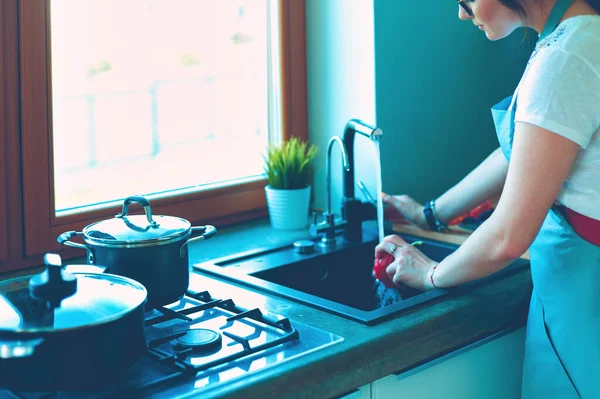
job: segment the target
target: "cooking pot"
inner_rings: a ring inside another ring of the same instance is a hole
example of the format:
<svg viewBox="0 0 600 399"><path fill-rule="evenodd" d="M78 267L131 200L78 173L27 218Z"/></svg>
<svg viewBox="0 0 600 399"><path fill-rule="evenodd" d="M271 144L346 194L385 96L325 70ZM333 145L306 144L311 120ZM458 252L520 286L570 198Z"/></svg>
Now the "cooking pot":
<svg viewBox="0 0 600 399"><path fill-rule="evenodd" d="M144 308L147 298L147 291L143 285L129 278L103 273L70 273L62 267L60 257L55 254L45 254L46 271L33 277L27 276L0 282L0 386L22 390L44 390L85 389L99 387L109 383L138 360L145 351L144 330Z"/></svg>
<svg viewBox="0 0 600 399"><path fill-rule="evenodd" d="M132 196L124 200L122 212L111 219L96 222L85 227L81 232L69 231L60 235L56 241L62 244L87 250L87 263L106 266L108 273L129 277L143 284L148 291L148 299L147 308L153 308L174 302L181 298L188 288L190 269L188 255L188 244L193 241L208 239L216 233L216 229L210 225L194 227L187 220L171 216L153 216L149 201L142 196ZM128 215L129 205L135 202L141 204L146 215ZM77 236L82 236L85 244L80 244L69 240ZM189 238L195 233L201 233L199 237Z"/></svg>

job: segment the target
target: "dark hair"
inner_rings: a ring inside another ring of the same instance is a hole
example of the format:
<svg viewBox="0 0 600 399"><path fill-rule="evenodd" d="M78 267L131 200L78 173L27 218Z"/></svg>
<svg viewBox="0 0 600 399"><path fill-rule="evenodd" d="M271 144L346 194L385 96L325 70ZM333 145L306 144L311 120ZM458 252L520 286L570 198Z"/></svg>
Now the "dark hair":
<svg viewBox="0 0 600 399"><path fill-rule="evenodd" d="M524 21L525 21L527 16L526 12L521 3L521 0L500 0L500 3L509 8L519 15L520 18Z"/></svg>
<svg viewBox="0 0 600 399"><path fill-rule="evenodd" d="M587 0L587 3L592 7L598 12L600 13L600 0Z"/></svg>
<svg viewBox="0 0 600 399"><path fill-rule="evenodd" d="M519 15L520 18L524 21L526 20L527 16L526 12L522 4L522 0L500 0L501 4L509 8ZM598 12L600 13L600 0L586 0L588 4L592 7ZM538 3L541 3L545 0L537 0Z"/></svg>

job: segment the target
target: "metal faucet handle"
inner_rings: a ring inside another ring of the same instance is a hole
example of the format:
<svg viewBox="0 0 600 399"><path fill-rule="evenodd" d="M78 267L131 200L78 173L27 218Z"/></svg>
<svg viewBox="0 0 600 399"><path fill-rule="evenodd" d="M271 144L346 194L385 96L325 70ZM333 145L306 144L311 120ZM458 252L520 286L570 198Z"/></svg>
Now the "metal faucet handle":
<svg viewBox="0 0 600 399"><path fill-rule="evenodd" d="M313 211L312 214L313 219L313 223L309 227L309 235L312 237L317 237L324 229L328 227L326 219L326 212L319 212ZM321 221L319 221L319 216L321 216Z"/></svg>
<svg viewBox="0 0 600 399"><path fill-rule="evenodd" d="M326 212L321 213L323 220L319 222L317 213L313 211L313 223L309 227L309 235L312 237L316 237L324 233L324 237L331 239L331 238L335 238L335 232L338 227L342 227L346 225L346 221L341 219L335 220L335 214Z"/></svg>
<svg viewBox="0 0 600 399"><path fill-rule="evenodd" d="M318 224L318 219L319 213L315 211L313 211L312 214L313 219L313 223L311 224L316 225Z"/></svg>
<svg viewBox="0 0 600 399"><path fill-rule="evenodd" d="M316 225L333 222L334 220L335 215L326 211L321 213L314 211L312 212L313 224ZM321 220L319 223L319 216L321 216Z"/></svg>

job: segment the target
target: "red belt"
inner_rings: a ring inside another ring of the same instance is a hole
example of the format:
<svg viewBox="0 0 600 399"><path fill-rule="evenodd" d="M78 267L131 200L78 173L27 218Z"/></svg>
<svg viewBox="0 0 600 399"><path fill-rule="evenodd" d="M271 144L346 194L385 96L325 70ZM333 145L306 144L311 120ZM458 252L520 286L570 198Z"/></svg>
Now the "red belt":
<svg viewBox="0 0 600 399"><path fill-rule="evenodd" d="M564 206L560 206L559 209L567 221L578 235L587 241L595 245L600 246L600 220L594 219L581 214L571 209Z"/></svg>

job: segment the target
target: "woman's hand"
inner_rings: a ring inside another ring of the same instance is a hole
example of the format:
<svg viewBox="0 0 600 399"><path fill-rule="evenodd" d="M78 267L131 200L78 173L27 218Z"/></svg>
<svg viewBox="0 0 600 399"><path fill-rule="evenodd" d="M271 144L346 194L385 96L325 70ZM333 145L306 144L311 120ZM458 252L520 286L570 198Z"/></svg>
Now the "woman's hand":
<svg viewBox="0 0 600 399"><path fill-rule="evenodd" d="M395 259L386 267L386 272L395 285L405 284L411 287L425 291L429 290L433 288L430 277L434 267L437 263L426 256L414 246L409 244L397 235L391 235L385 237L381 243L375 248L375 258L383 260L391 255Z"/></svg>
<svg viewBox="0 0 600 399"><path fill-rule="evenodd" d="M424 229L429 229L425 216L423 212L424 206L420 204L410 197L406 195L400 195L392 196L382 193L382 197L383 203L389 205L385 210L385 218L393 223L412 224Z"/></svg>

